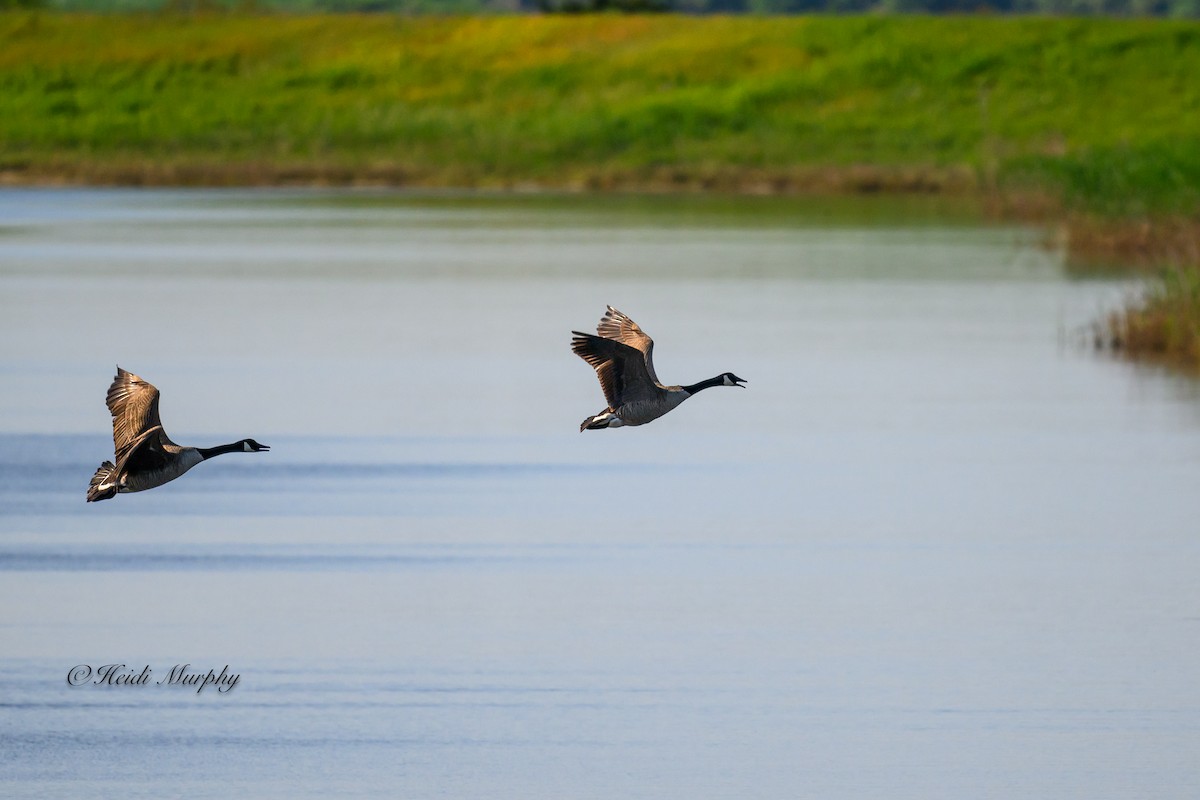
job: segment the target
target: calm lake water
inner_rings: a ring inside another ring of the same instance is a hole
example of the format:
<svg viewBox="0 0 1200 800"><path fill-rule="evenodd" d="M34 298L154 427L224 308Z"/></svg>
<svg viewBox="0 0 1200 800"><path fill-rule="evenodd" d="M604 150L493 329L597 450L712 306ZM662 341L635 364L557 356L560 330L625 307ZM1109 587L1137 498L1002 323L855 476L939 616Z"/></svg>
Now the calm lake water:
<svg viewBox="0 0 1200 800"><path fill-rule="evenodd" d="M1104 358L1074 344L1076 332L1132 290L1120 281L1071 278L1033 230L975 225L930 206L900 208L882 202L471 196L281 191L51 191L0 191L0 794L13 797L894 798L1195 798L1200 792L1200 395L1196 383ZM592 371L568 350L571 329L593 330L607 302L625 311L655 337L658 374L686 384L729 370L749 380L747 390L712 389L647 427L579 434L579 422L605 405ZM117 363L158 385L165 428L177 442L208 446L250 436L272 446L271 453L225 456L158 490L85 505L87 479L113 449L104 395ZM115 664L153 674L145 686L68 686L71 668ZM241 676L231 692L156 683L181 665Z"/></svg>

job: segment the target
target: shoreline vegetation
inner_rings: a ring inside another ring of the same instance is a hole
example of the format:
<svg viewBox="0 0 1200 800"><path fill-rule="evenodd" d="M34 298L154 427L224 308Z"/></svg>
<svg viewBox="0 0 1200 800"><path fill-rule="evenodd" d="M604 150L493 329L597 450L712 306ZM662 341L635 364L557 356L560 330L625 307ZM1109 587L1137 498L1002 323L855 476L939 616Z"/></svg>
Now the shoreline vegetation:
<svg viewBox="0 0 1200 800"><path fill-rule="evenodd" d="M356 185L571 191L719 192L761 194L934 194L967 199L995 217L1045 224L1073 262L1156 270L1171 268L1162 295L1196 299L1200 261L1200 21L1036 17L559 15L409 16L393 14L167 13L90 14L38 11L0 11L0 185L84 184L146 186ZM1146 338L1128 315L1112 322L1110 342L1129 354ZM1178 350L1175 332L1154 339ZM1174 302L1169 317L1184 325Z"/></svg>
<svg viewBox="0 0 1200 800"><path fill-rule="evenodd" d="M1100 349L1110 349L1136 359L1162 363L1200 376L1200 269L1179 267L1166 270L1159 281L1150 287L1143 298L1129 303L1124 309L1112 312L1094 324L1095 346Z"/></svg>

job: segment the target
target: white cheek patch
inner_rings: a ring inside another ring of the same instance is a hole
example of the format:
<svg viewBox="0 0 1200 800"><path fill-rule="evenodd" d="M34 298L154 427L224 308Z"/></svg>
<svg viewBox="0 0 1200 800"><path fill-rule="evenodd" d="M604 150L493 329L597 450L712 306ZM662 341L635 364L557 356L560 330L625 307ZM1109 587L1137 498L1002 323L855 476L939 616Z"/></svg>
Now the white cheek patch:
<svg viewBox="0 0 1200 800"><path fill-rule="evenodd" d="M727 376L723 376L723 382L725 386L730 386L734 385L734 384L730 378L726 375Z"/></svg>
<svg viewBox="0 0 1200 800"><path fill-rule="evenodd" d="M252 449L249 443L244 442L243 445L244 452L252 452Z"/></svg>

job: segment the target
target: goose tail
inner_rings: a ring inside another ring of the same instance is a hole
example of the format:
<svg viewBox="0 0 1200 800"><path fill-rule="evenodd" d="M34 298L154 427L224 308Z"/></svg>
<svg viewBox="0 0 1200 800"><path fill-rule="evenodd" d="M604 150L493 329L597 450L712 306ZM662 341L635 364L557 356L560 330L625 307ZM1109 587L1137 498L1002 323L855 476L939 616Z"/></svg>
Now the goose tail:
<svg viewBox="0 0 1200 800"><path fill-rule="evenodd" d="M613 427L620 427L624 424L622 420L614 414L611 409L607 409L598 414L587 418L580 424L580 432L587 430L598 430Z"/></svg>
<svg viewBox="0 0 1200 800"><path fill-rule="evenodd" d="M111 461L104 461L91 479L87 493L87 502L92 502L114 498L118 492L118 485L115 473L117 468Z"/></svg>

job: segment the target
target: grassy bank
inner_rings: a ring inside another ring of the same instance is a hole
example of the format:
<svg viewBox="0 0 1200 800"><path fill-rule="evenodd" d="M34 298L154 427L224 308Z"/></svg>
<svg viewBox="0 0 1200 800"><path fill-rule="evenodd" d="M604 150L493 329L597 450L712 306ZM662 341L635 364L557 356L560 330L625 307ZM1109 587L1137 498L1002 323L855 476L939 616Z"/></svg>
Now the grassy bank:
<svg viewBox="0 0 1200 800"><path fill-rule="evenodd" d="M1149 290L1143 298L1130 304L1126 309L1111 314L1103 325L1097 343L1133 358L1159 361L1200 374L1200 267L1171 268Z"/></svg>
<svg viewBox="0 0 1200 800"><path fill-rule="evenodd" d="M287 181L437 185L840 190L985 191L1118 215L1189 214L1200 201L1200 23L1172 21L889 17L839 18L548 17L408 18L389 16L106 16L0 13L0 172L11 182L66 180L111 183L238 184Z"/></svg>
<svg viewBox="0 0 1200 800"><path fill-rule="evenodd" d="M1000 213L1053 221L1074 258L1154 267L1200 265L1200 22L1033 18L568 16L408 17L391 16L103 15L0 12L0 182L207 185L300 183L606 189L857 192L935 192L969 194ZM1172 275L1146 305L1110 319L1111 339L1129 353L1176 353L1196 359L1197 278L1185 270Z"/></svg>

